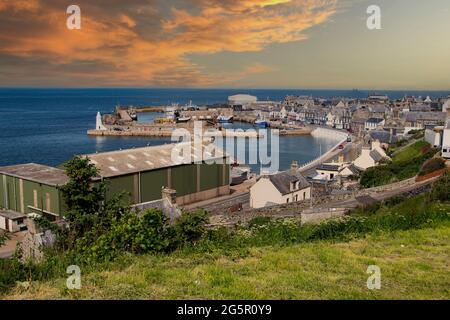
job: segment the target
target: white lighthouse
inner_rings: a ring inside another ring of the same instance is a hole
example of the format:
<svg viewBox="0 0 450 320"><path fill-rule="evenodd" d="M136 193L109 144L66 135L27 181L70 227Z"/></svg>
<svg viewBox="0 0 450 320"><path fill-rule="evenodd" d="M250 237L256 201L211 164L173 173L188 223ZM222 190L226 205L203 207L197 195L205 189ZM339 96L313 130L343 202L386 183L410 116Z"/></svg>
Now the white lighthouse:
<svg viewBox="0 0 450 320"><path fill-rule="evenodd" d="M102 121L102 117L100 113L101 112L98 112L96 118L96 130L104 131L108 129L103 125Z"/></svg>

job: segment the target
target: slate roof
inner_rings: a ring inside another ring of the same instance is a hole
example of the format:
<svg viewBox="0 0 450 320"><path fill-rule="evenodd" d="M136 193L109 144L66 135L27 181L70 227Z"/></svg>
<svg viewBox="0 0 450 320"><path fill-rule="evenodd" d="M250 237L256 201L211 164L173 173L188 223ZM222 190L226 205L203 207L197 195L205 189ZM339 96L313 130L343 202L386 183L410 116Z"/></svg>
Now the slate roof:
<svg viewBox="0 0 450 320"><path fill-rule="evenodd" d="M281 194L284 195L288 194L292 192L290 187L292 183L299 182L299 189L295 190L296 191L306 188L310 186L309 182L305 179L301 173L297 171L291 171L291 170L283 172L268 176L272 183Z"/></svg>
<svg viewBox="0 0 450 320"><path fill-rule="evenodd" d="M386 111L386 106L378 104L377 105L373 105L369 107L370 111L374 113L385 113Z"/></svg>
<svg viewBox="0 0 450 320"><path fill-rule="evenodd" d="M384 119L378 118L370 118L365 122L369 123L378 124L382 122L383 120L384 122Z"/></svg>
<svg viewBox="0 0 450 320"><path fill-rule="evenodd" d="M396 136L392 135L391 134L390 132L382 130L374 130L369 133L373 140L377 140L381 142L382 143L388 143L395 142L398 140Z"/></svg>
<svg viewBox="0 0 450 320"><path fill-rule="evenodd" d="M446 117L446 113L442 112L410 112L406 113L406 121L409 122L414 122L420 120L444 120Z"/></svg>
<svg viewBox="0 0 450 320"><path fill-rule="evenodd" d="M331 164L322 164L316 169L319 170L328 171L332 171L339 172L339 170L341 166L336 164L337 165Z"/></svg>
<svg viewBox="0 0 450 320"><path fill-rule="evenodd" d="M348 166L341 170L342 171L346 169L350 170L354 175L358 175L360 172L355 165L352 164Z"/></svg>
<svg viewBox="0 0 450 320"><path fill-rule="evenodd" d="M383 157L377 150L373 150L370 152L370 156L377 162L378 162L383 159Z"/></svg>

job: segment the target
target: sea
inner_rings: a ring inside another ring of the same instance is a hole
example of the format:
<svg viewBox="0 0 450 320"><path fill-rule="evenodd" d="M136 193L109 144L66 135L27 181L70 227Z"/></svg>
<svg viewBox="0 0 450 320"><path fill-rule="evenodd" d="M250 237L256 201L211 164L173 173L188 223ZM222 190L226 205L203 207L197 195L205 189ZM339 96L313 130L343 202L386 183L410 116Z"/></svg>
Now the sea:
<svg viewBox="0 0 450 320"><path fill-rule="evenodd" d="M138 106L159 105L164 106L172 103L187 104L191 101L198 105L226 103L228 96L240 93L255 95L260 100L283 100L286 95L309 95L326 98L339 97L348 97L363 98L373 91L341 90L247 89L194 89L172 88L20 88L0 88L0 167L31 162L54 166L59 166L75 155L79 155L171 143L170 138L128 137L88 137L86 131L95 127L95 118L98 111L102 113L112 112L117 104ZM297 160L300 164L309 162L336 144L335 140L328 138L316 138L309 136L299 136L297 137L280 137L278 151L279 163L280 170L288 169L293 160ZM386 94L393 99L402 97L406 94L420 96L447 96L449 92L389 91L377 91L378 94ZM139 114L141 121L150 121L154 115L148 114ZM234 128L250 129L251 125L234 124ZM251 167L256 171L261 168L261 164L251 162ZM240 163L245 164L249 159L239 159Z"/></svg>

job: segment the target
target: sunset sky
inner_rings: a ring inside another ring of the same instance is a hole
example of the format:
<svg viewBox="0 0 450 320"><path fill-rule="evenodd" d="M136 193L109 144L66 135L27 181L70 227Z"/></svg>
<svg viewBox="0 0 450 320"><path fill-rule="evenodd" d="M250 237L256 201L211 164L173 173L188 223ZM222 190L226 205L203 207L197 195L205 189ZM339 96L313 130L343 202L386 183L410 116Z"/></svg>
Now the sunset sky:
<svg viewBox="0 0 450 320"><path fill-rule="evenodd" d="M262 88L411 89L450 90L450 0L191 0L76 0L72 1L50 0L0 0L0 86L103 87L197 87ZM374 4L381 7L382 30L369 30L366 25L367 7ZM67 30L67 6L75 4L81 8L81 30Z"/></svg>

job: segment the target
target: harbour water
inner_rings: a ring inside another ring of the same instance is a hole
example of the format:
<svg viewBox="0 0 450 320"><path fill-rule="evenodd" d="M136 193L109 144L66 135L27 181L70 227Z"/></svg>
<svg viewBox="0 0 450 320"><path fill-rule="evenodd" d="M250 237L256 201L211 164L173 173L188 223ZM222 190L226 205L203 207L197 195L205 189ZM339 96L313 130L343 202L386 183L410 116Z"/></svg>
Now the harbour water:
<svg viewBox="0 0 450 320"><path fill-rule="evenodd" d="M32 162L57 166L75 155L170 143L170 139L164 138L132 137L87 137L86 131L94 127L96 112L111 112L117 104L126 105L167 105L173 102L184 104L191 100L196 104L225 103L229 95L243 92L255 95L260 99L282 100L287 94L310 95L328 97L350 95L354 91L268 90L185 89L58 89L0 88L0 166ZM325 152L337 142L328 139L305 136L297 137L280 137L279 156L281 170L288 168L292 160L305 163ZM403 96L401 91L392 94ZM259 168L257 164L252 168Z"/></svg>

